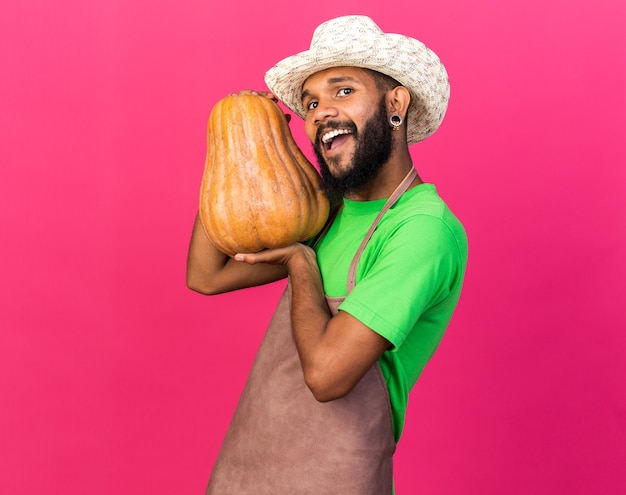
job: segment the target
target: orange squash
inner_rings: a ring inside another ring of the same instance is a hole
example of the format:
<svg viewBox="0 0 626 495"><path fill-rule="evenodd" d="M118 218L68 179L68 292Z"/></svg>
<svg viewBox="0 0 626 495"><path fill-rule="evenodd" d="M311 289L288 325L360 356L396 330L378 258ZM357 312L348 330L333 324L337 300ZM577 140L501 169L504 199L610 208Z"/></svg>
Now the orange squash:
<svg viewBox="0 0 626 495"><path fill-rule="evenodd" d="M224 253L231 255L241 252L256 252L266 248L275 248L310 239L321 230L329 215L329 202L319 188L319 174L295 143L284 114L274 100L255 94L240 94L226 96L212 108L207 127L207 154L201 187L199 215L207 236Z"/></svg>

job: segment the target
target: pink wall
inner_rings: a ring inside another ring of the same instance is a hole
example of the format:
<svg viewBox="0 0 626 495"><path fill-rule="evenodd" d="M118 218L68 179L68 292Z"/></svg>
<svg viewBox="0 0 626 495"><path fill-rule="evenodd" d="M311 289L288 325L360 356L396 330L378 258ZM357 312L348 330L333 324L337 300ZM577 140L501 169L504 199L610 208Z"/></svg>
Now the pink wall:
<svg viewBox="0 0 626 495"><path fill-rule="evenodd" d="M314 26L328 18L347 13L368 13L386 30L412 34L430 45L443 59L451 74L452 101L444 126L433 138L411 150L423 178L435 183L467 227L472 248L465 291L444 343L414 391L396 463L398 494L626 494L626 315L624 310L626 270L626 139L626 10L624 0L543 0L415 2L411 0L294 3L290 0L267 2L32 0L0 3L0 329L0 494L202 494L217 449L281 285L207 299L189 291L184 284L185 257L203 167L205 122L212 105L226 93L247 87L263 88L263 72L279 59L307 47ZM299 121L293 121L296 137L308 152Z"/></svg>

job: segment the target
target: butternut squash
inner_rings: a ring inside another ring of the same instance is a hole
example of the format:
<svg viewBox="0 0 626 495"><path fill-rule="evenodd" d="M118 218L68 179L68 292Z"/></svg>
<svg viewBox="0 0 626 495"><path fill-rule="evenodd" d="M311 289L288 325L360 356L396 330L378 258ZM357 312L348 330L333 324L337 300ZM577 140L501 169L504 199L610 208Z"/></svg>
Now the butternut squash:
<svg viewBox="0 0 626 495"><path fill-rule="evenodd" d="M243 94L230 95L217 102L211 111L207 128L207 155L201 186L199 216L207 235L217 248L231 256L239 252L256 252L266 248L276 248L312 238L322 229L329 215L329 202L319 187L319 174L295 143L285 115L275 101L261 95Z"/></svg>

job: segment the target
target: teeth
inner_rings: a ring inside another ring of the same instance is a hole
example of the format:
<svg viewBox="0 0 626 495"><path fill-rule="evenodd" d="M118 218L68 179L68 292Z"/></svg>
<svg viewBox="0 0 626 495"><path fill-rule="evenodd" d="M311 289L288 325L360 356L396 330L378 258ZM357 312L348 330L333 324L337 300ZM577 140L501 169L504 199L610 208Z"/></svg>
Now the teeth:
<svg viewBox="0 0 626 495"><path fill-rule="evenodd" d="M333 130L326 133L322 136L322 142L325 144L336 137L337 136L343 134L350 134L350 131L345 129L335 129L337 130Z"/></svg>

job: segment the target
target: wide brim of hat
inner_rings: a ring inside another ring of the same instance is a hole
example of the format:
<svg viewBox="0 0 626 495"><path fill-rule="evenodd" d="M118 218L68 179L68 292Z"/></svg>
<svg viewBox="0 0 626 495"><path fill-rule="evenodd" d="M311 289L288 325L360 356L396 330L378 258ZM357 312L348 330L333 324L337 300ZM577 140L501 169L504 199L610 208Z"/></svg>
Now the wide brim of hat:
<svg viewBox="0 0 626 495"><path fill-rule="evenodd" d="M409 145L424 140L438 129L445 115L449 101L450 89L447 72L437 55L418 40L402 35L381 32L381 36L357 44L353 43L346 47L341 44L329 45L310 49L284 59L266 72L265 81L270 91L292 111L304 120L306 113L301 100L303 85L307 78L317 72L333 67L349 66L370 69L392 77L408 89L412 97L412 103L407 116L407 141Z"/></svg>

